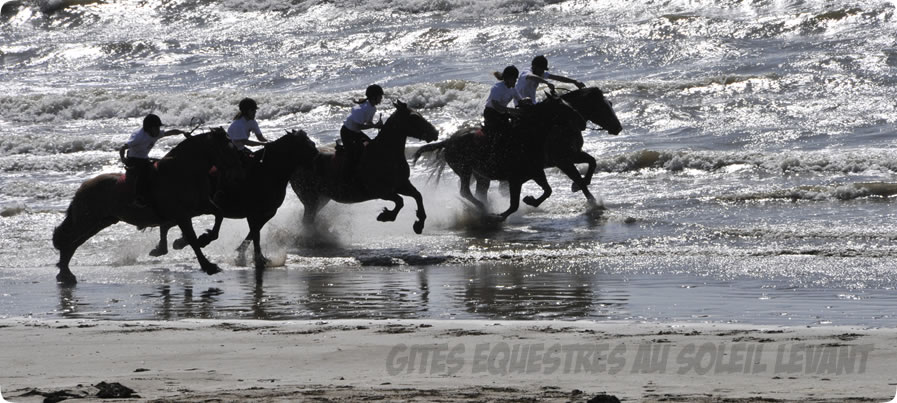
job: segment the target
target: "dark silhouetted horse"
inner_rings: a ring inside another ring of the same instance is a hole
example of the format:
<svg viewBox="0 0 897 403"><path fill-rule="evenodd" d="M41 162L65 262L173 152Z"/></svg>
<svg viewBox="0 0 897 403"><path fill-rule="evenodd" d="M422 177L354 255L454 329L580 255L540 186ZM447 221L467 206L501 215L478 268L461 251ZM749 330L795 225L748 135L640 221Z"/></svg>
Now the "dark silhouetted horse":
<svg viewBox="0 0 897 403"><path fill-rule="evenodd" d="M295 171L302 166L308 168L318 153L314 143L303 130L294 130L274 141L266 144L264 148L255 153L256 161L250 162L245 168L245 177L235 181L228 180L218 181L223 188L222 196L214 199L214 209L209 212L215 215L214 227L199 237L199 245L204 247L218 237L223 218L239 219L246 218L249 226L249 233L238 249L242 255L251 240L254 246L254 264L257 269L264 268L268 261L263 255L260 246L260 230L274 216L284 200L288 182ZM161 230L160 245L164 245L168 228L163 226ZM175 249L184 246L184 240L180 239L175 242Z"/></svg>
<svg viewBox="0 0 897 403"><path fill-rule="evenodd" d="M553 129L545 146L545 168L557 167L574 182L571 187L573 192L582 191L589 203L596 204L595 198L586 186L591 183L593 175L597 165L596 160L582 149L584 143L582 135L573 135L562 127ZM560 97L567 102L586 119L594 123L611 134L616 135L622 131L622 126L613 109L611 102L605 98L604 94L598 87L590 87L568 92ZM490 179L475 175L476 183L476 198L485 203L490 183ZM478 126L459 130L454 136L474 135L481 130ZM415 161L423 153L432 151L441 146L437 143L421 147L415 156ZM575 165L583 163L588 165L585 176L581 176Z"/></svg>
<svg viewBox="0 0 897 403"><path fill-rule="evenodd" d="M557 167L573 181L572 190L577 191L582 190L588 201L593 202L594 198L588 190L587 185L591 183L592 177L597 166L596 160L582 149L584 143L582 135L577 136L556 136L551 138L558 140L546 142L546 167ZM567 102L585 118L607 131L612 135L618 135L622 130L622 126L614 111L612 103L606 99L602 91L596 87L590 87L568 92L560 97ZM581 176L574 166L580 163L588 164L587 172L580 182L576 179Z"/></svg>
<svg viewBox="0 0 897 403"><path fill-rule="evenodd" d="M546 143L551 132L550 141L573 143L585 128L586 120L566 102L558 97L550 97L539 104L523 107L521 111L521 117L510 132L499 135L483 135L481 130L464 130L441 142L422 147L414 154L415 162L423 153L436 151L440 159L437 170L440 174L446 163L459 176L462 196L484 212L486 206L470 193L470 181L472 176L489 180L504 180L509 182L510 198L510 207L498 216L502 221L519 208L520 193L523 183L532 179L542 188L543 193L538 199L528 195L522 200L535 208L551 195L551 190L544 173L546 161Z"/></svg>
<svg viewBox="0 0 897 403"><path fill-rule="evenodd" d="M417 220L412 227L417 234L422 232L426 217L422 196L409 180L410 170L405 154L406 137L411 137L430 142L438 138L438 130L418 113L401 102L395 102L396 110L388 119L376 138L367 145L354 168L344 162L346 153L339 151L335 154L319 153L311 169L299 168L290 181L293 189L304 206L303 223L312 224L319 210L330 200L342 203L356 203L377 199L393 201L396 206L391 210L385 208L377 217L377 221L394 221L404 204L401 195L413 197L417 204Z"/></svg>
<svg viewBox="0 0 897 403"><path fill-rule="evenodd" d="M53 246L60 251L57 281L66 284L76 284L76 278L69 269L70 260L78 247L101 230L120 221L140 227L146 227L176 224L192 247L203 271L211 275L221 270L203 255L192 227L191 218L205 213L209 210L211 190L209 172L213 165L223 170L239 166L239 156L221 127L184 140L158 161L152 175L141 180L150 180L151 195L147 198L150 206L139 208L130 204L131 194L122 174L102 174L84 182L76 192L67 210L65 219L53 232Z"/></svg>

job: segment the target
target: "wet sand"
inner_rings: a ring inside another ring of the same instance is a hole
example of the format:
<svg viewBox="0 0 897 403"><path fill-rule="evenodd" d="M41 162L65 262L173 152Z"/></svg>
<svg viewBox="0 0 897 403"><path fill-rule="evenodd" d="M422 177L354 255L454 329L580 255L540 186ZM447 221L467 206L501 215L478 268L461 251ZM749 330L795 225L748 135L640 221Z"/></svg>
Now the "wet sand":
<svg viewBox="0 0 897 403"><path fill-rule="evenodd" d="M767 401L806 402L889 401L897 388L897 337L892 329L830 326L818 327L613 322L411 320L253 321L196 320L150 321L43 320L14 318L0 320L0 362L3 368L0 379L3 397L14 402L42 401L49 396L97 399L97 392L117 383L134 391L111 396L145 401L305 401L354 401L365 400L410 401L588 401L604 393L626 401L752 402ZM608 397L593 401L614 401Z"/></svg>

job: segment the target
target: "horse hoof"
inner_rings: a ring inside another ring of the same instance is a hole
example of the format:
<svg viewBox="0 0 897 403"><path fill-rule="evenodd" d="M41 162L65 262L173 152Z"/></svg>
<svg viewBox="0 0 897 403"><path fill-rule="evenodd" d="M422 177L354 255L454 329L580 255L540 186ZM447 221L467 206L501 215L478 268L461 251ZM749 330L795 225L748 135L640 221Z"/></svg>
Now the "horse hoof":
<svg viewBox="0 0 897 403"><path fill-rule="evenodd" d="M210 263L209 264L203 267L203 271L207 274L209 275L213 275L221 272L222 271L216 264Z"/></svg>
<svg viewBox="0 0 897 403"><path fill-rule="evenodd" d="M149 252L149 255L153 257L157 257L162 256L167 254L168 252L167 248L155 248Z"/></svg>
<svg viewBox="0 0 897 403"><path fill-rule="evenodd" d="M576 183L572 183L571 186L571 192L575 193L580 191L581 189L581 187Z"/></svg>
<svg viewBox="0 0 897 403"><path fill-rule="evenodd" d="M422 234L422 233L424 226L424 222L422 221L418 221L413 224L413 229L416 234Z"/></svg>
<svg viewBox="0 0 897 403"><path fill-rule="evenodd" d="M58 284L66 286L72 286L77 283L77 279L73 274L69 272L70 273L61 273L57 274L56 279Z"/></svg>
<svg viewBox="0 0 897 403"><path fill-rule="evenodd" d="M187 246L188 245L187 241L182 238L179 239L174 241L172 245L172 247L176 250L180 250Z"/></svg>
<svg viewBox="0 0 897 403"><path fill-rule="evenodd" d="M217 235L215 235L211 234L211 231L208 231L200 236L199 236L197 240L198 244L201 248L206 246L217 239Z"/></svg>
<svg viewBox="0 0 897 403"><path fill-rule="evenodd" d="M204 235L199 236L197 239L197 243L200 248L202 248L208 245L211 241L210 237L204 234Z"/></svg>
<svg viewBox="0 0 897 403"><path fill-rule="evenodd" d="M538 207L539 203L534 197L530 196L526 196L525 198L524 196L523 202L533 207Z"/></svg>
<svg viewBox="0 0 897 403"><path fill-rule="evenodd" d="M384 211L380 213L377 217L377 220L381 222L391 222L395 221L396 216L393 214L388 210L384 210Z"/></svg>
<svg viewBox="0 0 897 403"><path fill-rule="evenodd" d="M255 261L255 269L258 270L262 270L268 267L270 263L270 260L264 257L260 257L262 258L256 258Z"/></svg>

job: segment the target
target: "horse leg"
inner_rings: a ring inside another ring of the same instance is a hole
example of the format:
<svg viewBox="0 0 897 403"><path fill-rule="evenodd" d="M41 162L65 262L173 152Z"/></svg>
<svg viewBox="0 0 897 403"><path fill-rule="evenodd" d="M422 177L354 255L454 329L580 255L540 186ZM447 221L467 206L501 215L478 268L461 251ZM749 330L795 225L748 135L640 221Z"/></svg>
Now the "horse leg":
<svg viewBox="0 0 897 403"><path fill-rule="evenodd" d="M466 172L459 174L460 180L460 192L462 197L472 203L478 210L482 211L486 210L485 204L473 196L473 195L470 191L470 182L472 174L469 172Z"/></svg>
<svg viewBox="0 0 897 403"><path fill-rule="evenodd" d="M426 214L421 193L408 181L397 189L398 194L409 196L415 199L417 206L416 217L417 215L417 220L413 225L413 229L416 234L421 234L426 220Z"/></svg>
<svg viewBox="0 0 897 403"><path fill-rule="evenodd" d="M261 270L265 268L270 261L263 255L260 244L260 232L265 223L269 221L274 215L268 215L258 218L250 218L247 220L249 224L250 230L247 236L247 240L251 239L254 246L254 262L256 270Z"/></svg>
<svg viewBox="0 0 897 403"><path fill-rule="evenodd" d="M525 203L533 207L537 207L547 199L551 194L552 190L544 174L544 171L540 169L536 175L534 175L533 180L543 189L543 194L538 198L534 198L531 196L527 196L523 199L524 203Z"/></svg>
<svg viewBox="0 0 897 403"><path fill-rule="evenodd" d="M383 222L391 222L395 220L399 212L404 206L404 202L402 198L398 194L394 194L387 197L383 197L382 199L392 201L396 204L393 210L389 210L388 208L384 208L382 212L377 216L377 220Z"/></svg>
<svg viewBox="0 0 897 403"><path fill-rule="evenodd" d="M488 199L488 190L490 186L490 179L480 176L476 176L476 198L481 201L485 204Z"/></svg>
<svg viewBox="0 0 897 403"><path fill-rule="evenodd" d="M168 224L160 225L160 239L156 247L149 252L149 256L157 257L162 256L168 253L167 242L167 238L168 232L172 226Z"/></svg>
<svg viewBox="0 0 897 403"><path fill-rule="evenodd" d="M318 212L323 205L319 203L321 199L317 195L313 196L304 196L299 198L302 203L304 208L303 217L303 225L310 225L314 224L315 219Z"/></svg>
<svg viewBox="0 0 897 403"><path fill-rule="evenodd" d="M207 274L211 275L219 272L222 270L215 264L210 262L204 255L198 243L196 235L192 226L191 218L182 218L177 221L177 224L181 231L183 236L192 248L200 264L202 270Z"/></svg>
<svg viewBox="0 0 897 403"><path fill-rule="evenodd" d="M587 186L588 184L585 179L580 176L579 172L573 164L574 163L564 163L555 165L572 180L574 187L579 187L579 190L581 190L586 198L590 203L595 204L596 202L594 197L589 190Z"/></svg>
<svg viewBox="0 0 897 403"><path fill-rule="evenodd" d="M518 180L509 180L508 183L509 187L510 199L510 205L508 209L504 212L499 215L500 220L505 220L509 216L518 210L519 206L519 202L522 185L523 183Z"/></svg>
<svg viewBox="0 0 897 403"><path fill-rule="evenodd" d="M252 239L251 234L252 236L251 230L244 239L238 246L235 250L238 255L236 259L236 264L240 266L246 266L246 251Z"/></svg>
<svg viewBox="0 0 897 403"><path fill-rule="evenodd" d="M597 163L595 159L590 155L584 151L580 151L573 159L571 162L575 164L584 163L588 164L588 168L584 180L585 184L587 185L591 183L593 175L597 167ZM576 192L583 188L574 181L571 187L571 192Z"/></svg>
<svg viewBox="0 0 897 403"><path fill-rule="evenodd" d="M92 223L86 228L78 228L71 216L71 210L67 215L62 224L54 230L53 237L53 246L60 251L60 258L57 264L59 271L56 277L57 282L66 285L73 285L77 283L77 279L70 270L69 264L77 248L101 230L118 222L118 219L110 217L98 220ZM82 223L91 217L89 215L79 217L78 221Z"/></svg>
<svg viewBox="0 0 897 403"><path fill-rule="evenodd" d="M214 224L212 229L208 230L202 235L198 237L198 242L201 247L205 247L213 241L218 239L220 230L224 217L220 215L216 215Z"/></svg>
<svg viewBox="0 0 897 403"><path fill-rule="evenodd" d="M212 229L208 230L202 235L197 238L198 245L202 248L208 245L213 241L218 239L221 225L224 217L216 215L215 218L215 222ZM188 241L183 236L173 242L173 249L180 250L188 245Z"/></svg>

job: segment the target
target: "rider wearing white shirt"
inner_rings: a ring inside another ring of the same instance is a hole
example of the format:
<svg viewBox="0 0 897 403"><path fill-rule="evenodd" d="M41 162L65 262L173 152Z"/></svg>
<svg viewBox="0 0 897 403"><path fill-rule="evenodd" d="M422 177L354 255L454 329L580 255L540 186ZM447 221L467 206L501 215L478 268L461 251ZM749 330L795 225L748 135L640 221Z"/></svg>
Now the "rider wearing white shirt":
<svg viewBox="0 0 897 403"><path fill-rule="evenodd" d="M158 139L167 136L186 133L178 129L161 132L162 121L156 114L149 114L143 119L142 127L131 135L127 143L120 147L119 154L126 167L125 181L133 198L130 203L137 207L145 207L149 188L148 176L153 164L148 155ZM127 150L127 157L124 156Z"/></svg>
<svg viewBox="0 0 897 403"><path fill-rule="evenodd" d="M521 72L516 88L522 100L528 98L535 104L536 92L540 83L546 84L553 93L555 88L553 84L547 81L548 79L576 85L580 89L586 86L580 81L561 76L548 73L548 62L546 57L541 55L535 57L532 61L530 70ZM515 105L520 104L515 101Z"/></svg>
<svg viewBox="0 0 897 403"><path fill-rule="evenodd" d="M237 148L246 153L251 151L245 146L260 146L267 142L262 133L255 118L258 107L256 101L250 98L245 98L239 102L239 112L227 130L227 136ZM257 142L249 139L250 133L254 133L256 137L259 141Z"/></svg>
<svg viewBox="0 0 897 403"><path fill-rule="evenodd" d="M518 102L521 98L514 86L518 76L518 69L514 66L507 66L502 73L494 73L495 77L502 81L493 85L486 101L483 114L484 120L484 128L495 131L499 133L503 133L510 129L510 122L512 115L517 111L507 106L511 101Z"/></svg>
<svg viewBox="0 0 897 403"><path fill-rule="evenodd" d="M364 99L355 101L356 105L352 109L349 115L344 121L340 131L340 139L346 153L347 163L343 172L346 178L350 178L354 173L360 159L366 143L373 140L361 130L373 128L381 129L384 125L381 118L376 122L372 121L377 110L376 106L382 102L384 91L379 85L373 84L366 88Z"/></svg>
<svg viewBox="0 0 897 403"><path fill-rule="evenodd" d="M377 110L376 106L381 103L384 94L383 89L378 85L374 84L367 87L365 93L366 99L358 100L348 116L343 123L340 133L340 137L343 144L351 150L356 150L362 147L365 142L371 141L371 138L365 134L362 130L372 128L381 128L383 125L382 120L375 123L373 119Z"/></svg>

